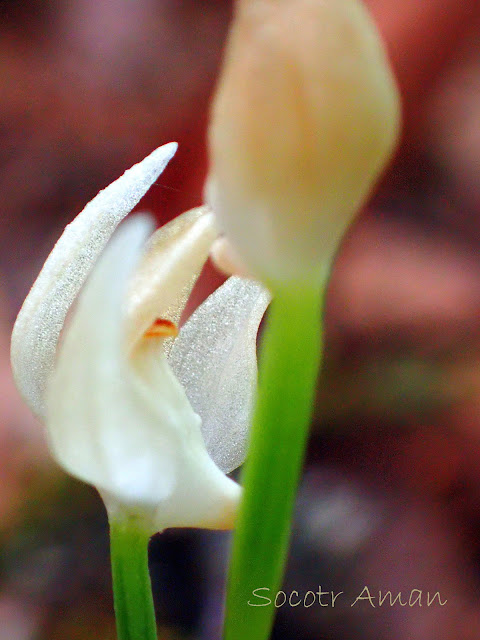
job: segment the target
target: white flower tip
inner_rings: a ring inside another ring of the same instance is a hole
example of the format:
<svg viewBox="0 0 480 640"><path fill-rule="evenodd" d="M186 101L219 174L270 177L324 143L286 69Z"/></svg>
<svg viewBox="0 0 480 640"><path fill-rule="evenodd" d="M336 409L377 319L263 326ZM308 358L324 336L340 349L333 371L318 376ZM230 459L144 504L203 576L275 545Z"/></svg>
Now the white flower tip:
<svg viewBox="0 0 480 640"><path fill-rule="evenodd" d="M152 151L152 156L157 153L162 157L162 161L164 160L166 164L172 159L178 149L178 142L170 142L157 148L153 153Z"/></svg>
<svg viewBox="0 0 480 640"><path fill-rule="evenodd" d="M141 168L142 174L147 177L150 171L157 172L160 174L173 157L178 149L178 142L169 142L155 149L147 156L142 160L133 166L132 169ZM128 173L132 170L128 170L124 173Z"/></svg>
<svg viewBox="0 0 480 640"><path fill-rule="evenodd" d="M216 239L213 244L210 253L210 258L219 271L229 276L234 275L246 278L250 278L252 277L250 273L239 256L236 250L225 236L223 236Z"/></svg>
<svg viewBox="0 0 480 640"><path fill-rule="evenodd" d="M238 512L240 501L242 494L242 487L237 483L228 479L228 492L225 492L222 500L218 502L218 505L214 506L210 509L208 517L198 525L203 528L218 530L230 530L234 528Z"/></svg>

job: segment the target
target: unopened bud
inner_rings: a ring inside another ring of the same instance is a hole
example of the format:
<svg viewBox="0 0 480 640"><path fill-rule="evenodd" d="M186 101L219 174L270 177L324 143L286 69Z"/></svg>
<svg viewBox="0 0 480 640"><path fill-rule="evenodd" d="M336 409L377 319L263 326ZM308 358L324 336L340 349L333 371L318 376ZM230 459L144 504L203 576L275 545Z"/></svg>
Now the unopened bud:
<svg viewBox="0 0 480 640"><path fill-rule="evenodd" d="M330 263L346 228L367 197L393 150L398 136L400 115L398 92L382 43L372 20L360 0L240 0L228 43L226 57L214 103L209 134L210 170L206 192L219 224L250 271L271 284L288 281L309 282L319 278Z"/></svg>

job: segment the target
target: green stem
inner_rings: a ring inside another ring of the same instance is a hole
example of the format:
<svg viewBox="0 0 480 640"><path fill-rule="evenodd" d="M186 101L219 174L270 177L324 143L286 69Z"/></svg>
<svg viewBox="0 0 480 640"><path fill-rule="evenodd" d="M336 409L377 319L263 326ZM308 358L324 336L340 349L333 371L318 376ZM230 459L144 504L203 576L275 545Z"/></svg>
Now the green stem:
<svg viewBox="0 0 480 640"><path fill-rule="evenodd" d="M157 640L157 634L154 609L148 565L148 549L149 535L141 528L136 520L132 518L112 518L110 522L111 556L114 598L118 640Z"/></svg>
<svg viewBox="0 0 480 640"><path fill-rule="evenodd" d="M230 567L225 624L225 640L265 640L269 636L275 612L273 602L282 582L288 549L292 513L312 415L316 381L321 359L321 289L290 292L282 291L275 295L270 310L261 350L259 395L253 422L249 453L243 474L244 494L235 531ZM272 604L254 595L253 591L260 588L258 595L271 598Z"/></svg>

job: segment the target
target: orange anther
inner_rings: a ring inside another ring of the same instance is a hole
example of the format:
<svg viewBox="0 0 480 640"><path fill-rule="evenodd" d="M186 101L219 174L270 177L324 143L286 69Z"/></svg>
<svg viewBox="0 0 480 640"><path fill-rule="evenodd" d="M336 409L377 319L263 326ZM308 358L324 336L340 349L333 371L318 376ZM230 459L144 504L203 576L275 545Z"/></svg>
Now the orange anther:
<svg viewBox="0 0 480 640"><path fill-rule="evenodd" d="M178 335L178 327L172 322L166 319L161 318L157 318L152 324L149 329L145 332L144 336L145 338L158 337L174 337Z"/></svg>

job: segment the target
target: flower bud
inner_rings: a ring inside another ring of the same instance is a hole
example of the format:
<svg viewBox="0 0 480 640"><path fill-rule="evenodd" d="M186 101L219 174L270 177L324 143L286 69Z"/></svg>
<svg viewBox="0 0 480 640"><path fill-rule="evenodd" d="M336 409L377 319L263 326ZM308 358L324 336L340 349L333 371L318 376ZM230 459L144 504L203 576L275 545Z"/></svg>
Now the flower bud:
<svg viewBox="0 0 480 640"><path fill-rule="evenodd" d="M251 272L273 286L279 282L310 283L321 278L330 264L344 231L369 194L375 181L391 155L398 135L400 115L397 88L381 41L372 20L360 0L240 0L228 42L226 57L214 103L209 133L210 169L205 193L220 225Z"/></svg>

